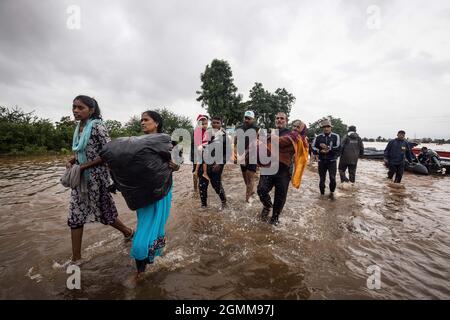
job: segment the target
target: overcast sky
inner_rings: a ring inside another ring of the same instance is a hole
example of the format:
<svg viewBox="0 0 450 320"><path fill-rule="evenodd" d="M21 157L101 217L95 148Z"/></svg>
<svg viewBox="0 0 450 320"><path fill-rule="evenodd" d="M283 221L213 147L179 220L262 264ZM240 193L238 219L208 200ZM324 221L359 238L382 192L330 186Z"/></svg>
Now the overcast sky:
<svg viewBox="0 0 450 320"><path fill-rule="evenodd" d="M195 93L200 87L200 74L214 58L229 60L238 91L246 98L254 82L262 82L265 88L271 91L283 86L297 98L290 117L310 122L330 114L343 119L345 123L357 125L360 135L369 137L393 137L399 129L405 129L409 137L450 137L450 1L379 1L375 0L333 1L194 0L162 1L62 1L0 0L0 105L21 107L27 110L35 110L39 116L57 120L71 113L72 99L79 94L94 96L98 101L105 118L125 122L132 116L150 108L166 106L175 112L193 118L203 111ZM81 29L69 29L67 24L74 16L66 11L70 5L79 5Z"/></svg>

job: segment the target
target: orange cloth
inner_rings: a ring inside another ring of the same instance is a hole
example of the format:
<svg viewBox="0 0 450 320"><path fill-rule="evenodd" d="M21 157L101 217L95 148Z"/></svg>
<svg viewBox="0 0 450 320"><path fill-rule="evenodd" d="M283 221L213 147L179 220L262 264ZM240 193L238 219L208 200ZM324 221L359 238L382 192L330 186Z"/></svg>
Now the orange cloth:
<svg viewBox="0 0 450 320"><path fill-rule="evenodd" d="M292 176L291 181L294 187L298 189L300 187L302 178L308 159L308 144L302 139L298 139L296 143L291 138L291 141L295 149L294 164L294 172Z"/></svg>

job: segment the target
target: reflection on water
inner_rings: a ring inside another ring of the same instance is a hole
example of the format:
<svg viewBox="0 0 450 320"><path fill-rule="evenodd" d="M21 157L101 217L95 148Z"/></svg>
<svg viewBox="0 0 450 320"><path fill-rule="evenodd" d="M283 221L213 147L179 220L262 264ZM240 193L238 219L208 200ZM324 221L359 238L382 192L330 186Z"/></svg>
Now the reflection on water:
<svg viewBox="0 0 450 320"><path fill-rule="evenodd" d="M175 175L173 208L167 228L168 244L164 255L148 271L142 284L132 289L126 285L126 280L134 271L134 263L129 257L130 243L124 243L121 234L111 228L98 224L87 224L84 236L83 254L87 261L82 266L82 290L66 290L67 275L62 264L71 256L70 233L66 225L69 192L58 183L63 170L63 159L55 157L1 160L0 173L0 298L83 299L87 298L142 299L246 299L395 298L450 298L449 267L450 258L449 202L450 179L446 177L416 176L406 172L403 188L389 183L382 163L363 160L359 163L356 187L338 188L336 201L320 199L318 195L318 176L314 165L306 170L301 190L290 190L280 226L275 228L256 219L261 207L257 200L249 207L244 204L244 186L238 166L228 166L224 173L224 185L230 207L222 212L218 211L220 202L213 190L209 192L210 209L200 212L199 200L192 198L190 166L185 166ZM373 291L367 288L367 267L377 264L381 269L382 289ZM123 222L132 225L136 222L135 213L130 211L119 194L114 196Z"/></svg>

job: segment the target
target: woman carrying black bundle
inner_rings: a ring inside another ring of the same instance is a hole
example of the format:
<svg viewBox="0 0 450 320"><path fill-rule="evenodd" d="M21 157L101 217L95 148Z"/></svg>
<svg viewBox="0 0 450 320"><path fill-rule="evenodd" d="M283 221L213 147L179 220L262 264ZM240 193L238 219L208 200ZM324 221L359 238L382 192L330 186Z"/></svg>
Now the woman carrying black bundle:
<svg viewBox="0 0 450 320"><path fill-rule="evenodd" d="M136 260L137 272L137 279L145 270L147 264L153 263L155 258L161 254L166 241L165 234L165 226L169 216L170 212L172 197L172 185L170 189L165 197L159 200L137 210L137 226L131 249L131 256ZM162 133L163 127L163 120L158 112L152 111L145 111L141 117L141 126L144 133L149 135L151 134ZM171 159L168 163L171 170L170 172L179 170L179 167ZM171 176L169 181L172 181Z"/></svg>
<svg viewBox="0 0 450 320"><path fill-rule="evenodd" d="M179 166L172 161L173 144L169 135L163 133L163 119L156 111L147 111L141 114L141 126L145 135L136 137L120 138L113 141L106 146L100 156L107 162L116 185L122 194L129 208L137 211L137 225L132 244L131 255L135 260L138 274L132 280L138 280L146 268L146 264L152 264L157 256L161 255L165 242L165 226L170 213L172 194L172 172L178 170Z"/></svg>

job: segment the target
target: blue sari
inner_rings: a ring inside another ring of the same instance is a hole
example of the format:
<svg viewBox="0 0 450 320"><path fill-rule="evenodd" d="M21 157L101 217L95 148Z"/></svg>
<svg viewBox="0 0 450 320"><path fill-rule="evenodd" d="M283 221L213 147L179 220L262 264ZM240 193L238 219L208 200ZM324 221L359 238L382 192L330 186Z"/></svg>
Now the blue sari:
<svg viewBox="0 0 450 320"><path fill-rule="evenodd" d="M168 219L170 213L172 196L172 187L167 195L163 198L147 206L137 210L137 228L133 240L131 251L131 257L137 260L150 264L154 262L155 257L160 256L165 245L165 225Z"/></svg>

